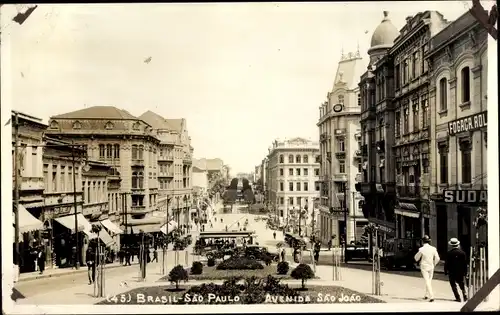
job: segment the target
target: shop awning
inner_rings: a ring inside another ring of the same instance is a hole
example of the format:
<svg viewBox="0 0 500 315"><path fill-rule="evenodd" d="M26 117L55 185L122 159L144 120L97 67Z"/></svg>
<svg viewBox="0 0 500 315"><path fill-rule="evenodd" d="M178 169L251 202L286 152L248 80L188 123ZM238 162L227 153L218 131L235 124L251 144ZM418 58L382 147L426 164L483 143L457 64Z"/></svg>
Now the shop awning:
<svg viewBox="0 0 500 315"><path fill-rule="evenodd" d="M29 213L23 205L19 204L19 231L21 234L24 233L44 229L43 222L34 217L31 213ZM13 212L13 224L15 224L15 217Z"/></svg>
<svg viewBox="0 0 500 315"><path fill-rule="evenodd" d="M78 213L77 216L78 227L78 231L81 231L88 235L90 239L97 237L94 233L90 232L92 231L92 226L90 222L88 222L86 218L80 213ZM67 228L73 233L75 232L75 218L74 214L70 215L69 215L61 217L55 218L55 220Z"/></svg>
<svg viewBox="0 0 500 315"><path fill-rule="evenodd" d="M141 230L145 233L149 233L160 232L161 225L159 224L147 224L143 225L139 225L135 226L132 227L135 234L139 234Z"/></svg>
<svg viewBox="0 0 500 315"><path fill-rule="evenodd" d="M98 234L100 240L107 246L109 246L115 242L112 238L108 233L108 232L103 229Z"/></svg>
<svg viewBox="0 0 500 315"><path fill-rule="evenodd" d="M117 234L122 234L123 232L119 227L108 219L106 219L99 222L112 233Z"/></svg>
<svg viewBox="0 0 500 315"><path fill-rule="evenodd" d="M168 224L168 231L169 233L174 230L174 229L178 227L178 223L173 220L171 220ZM165 224L159 229L165 234L167 234L167 224Z"/></svg>
<svg viewBox="0 0 500 315"><path fill-rule="evenodd" d="M416 206L414 204L408 203L399 203L395 210L396 215L397 214L402 215L407 217L418 218L420 217L420 213Z"/></svg>

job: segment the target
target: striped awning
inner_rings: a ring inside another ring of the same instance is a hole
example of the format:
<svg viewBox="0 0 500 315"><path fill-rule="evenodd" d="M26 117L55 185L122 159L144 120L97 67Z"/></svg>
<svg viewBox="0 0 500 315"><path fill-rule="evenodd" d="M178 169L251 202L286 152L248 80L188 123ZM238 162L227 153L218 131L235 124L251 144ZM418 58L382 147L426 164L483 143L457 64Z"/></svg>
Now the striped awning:
<svg viewBox="0 0 500 315"><path fill-rule="evenodd" d="M44 229L43 222L34 217L31 213L30 214L23 205L19 204L19 231L21 234L24 233ZM13 224L15 224L15 216L13 212Z"/></svg>
<svg viewBox="0 0 500 315"><path fill-rule="evenodd" d="M161 226L161 224L143 224L145 225L140 225L132 226L133 231L137 234L140 233L141 229L144 233L149 233L160 232Z"/></svg>
<svg viewBox="0 0 500 315"><path fill-rule="evenodd" d="M77 214L78 231L81 231L85 233L91 239L95 238L98 236L96 234L92 233L92 226L90 222L80 213ZM75 218L74 214L70 215L55 218L55 220L67 228L73 233L75 233Z"/></svg>
<svg viewBox="0 0 500 315"><path fill-rule="evenodd" d="M117 234L122 234L123 232L119 227L108 219L106 219L99 222L112 233Z"/></svg>
<svg viewBox="0 0 500 315"><path fill-rule="evenodd" d="M407 217L418 218L420 217L420 212L417 207L413 204L409 203L399 203L395 210L396 215L397 214L402 215Z"/></svg>
<svg viewBox="0 0 500 315"><path fill-rule="evenodd" d="M108 246L112 245L115 241L113 239L106 230L102 229L101 230L98 235L100 240L107 246Z"/></svg>
<svg viewBox="0 0 500 315"><path fill-rule="evenodd" d="M169 225L165 224L159 229L165 234L167 234L167 230L170 234L171 230L172 232L176 227L177 229L178 225L176 221L172 220L167 224ZM168 226L168 230L167 228Z"/></svg>

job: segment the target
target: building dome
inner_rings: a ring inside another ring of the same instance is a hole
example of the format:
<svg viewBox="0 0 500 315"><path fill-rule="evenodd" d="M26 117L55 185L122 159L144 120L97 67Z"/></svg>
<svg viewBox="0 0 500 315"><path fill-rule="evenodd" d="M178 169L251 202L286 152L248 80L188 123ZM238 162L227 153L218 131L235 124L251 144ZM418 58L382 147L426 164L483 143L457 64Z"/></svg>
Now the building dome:
<svg viewBox="0 0 500 315"><path fill-rule="evenodd" d="M390 47L393 45L394 41L399 34L398 30L392 23L388 17L388 11L383 11L384 17L381 23L375 30L372 36L371 41L371 48L380 47L378 46L385 47Z"/></svg>

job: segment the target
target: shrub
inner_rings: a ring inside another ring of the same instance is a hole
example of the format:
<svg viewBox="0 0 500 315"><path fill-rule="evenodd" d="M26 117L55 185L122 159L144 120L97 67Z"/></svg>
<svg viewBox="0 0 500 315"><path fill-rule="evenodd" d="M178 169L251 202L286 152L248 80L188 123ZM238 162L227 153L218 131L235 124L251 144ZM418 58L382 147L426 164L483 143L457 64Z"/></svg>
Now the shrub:
<svg viewBox="0 0 500 315"><path fill-rule="evenodd" d="M281 261L283 262L279 262L277 266L277 273L281 275L286 275L288 273L289 269L289 263L285 261Z"/></svg>
<svg viewBox="0 0 500 315"><path fill-rule="evenodd" d="M215 259L212 257L208 259L207 264L208 267L212 267L215 266Z"/></svg>
<svg viewBox="0 0 500 315"><path fill-rule="evenodd" d="M305 282L309 279L314 278L315 275L313 271L309 265L305 264L300 264L291 272L291 276L295 279L298 280L302 280L302 288L305 289Z"/></svg>
<svg viewBox="0 0 500 315"><path fill-rule="evenodd" d="M182 281L188 281L189 276L187 271L180 265L176 265L170 272L168 276L168 280L172 283L175 283L176 287L176 289L179 289L179 283Z"/></svg>
<svg viewBox="0 0 500 315"><path fill-rule="evenodd" d="M254 260L252 260L246 257L238 257L234 256L220 263L216 268L218 270L252 270L263 269L264 267L262 264Z"/></svg>
<svg viewBox="0 0 500 315"><path fill-rule="evenodd" d="M198 275L202 274L203 270L203 264L201 262L197 261L196 261L192 263L192 266L190 270L190 273L194 275Z"/></svg>

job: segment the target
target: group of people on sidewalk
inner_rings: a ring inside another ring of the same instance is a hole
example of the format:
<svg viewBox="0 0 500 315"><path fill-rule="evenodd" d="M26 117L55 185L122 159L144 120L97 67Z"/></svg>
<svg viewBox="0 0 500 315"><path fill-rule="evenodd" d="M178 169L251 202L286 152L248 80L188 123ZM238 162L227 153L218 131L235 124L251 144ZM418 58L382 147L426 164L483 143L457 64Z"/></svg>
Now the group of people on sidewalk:
<svg viewBox="0 0 500 315"><path fill-rule="evenodd" d="M448 276L450 285L456 301L459 302L463 302L457 288L457 284L462 292L463 301L467 301L467 292L465 286L467 274L467 257L465 253L460 247L460 241L456 238L450 238L449 243L451 248L448 252L445 261L444 271ZM419 264L421 273L425 283L425 290L424 299L433 302L434 300L434 296L432 288L432 282L435 266L440 262L440 258L436 248L430 244L431 240L429 236L425 235L422 240L423 245L414 257L415 261Z"/></svg>

